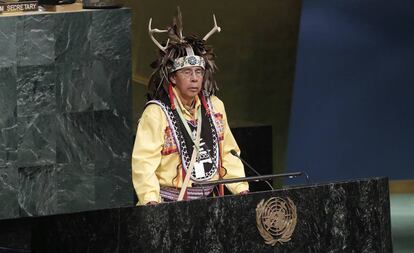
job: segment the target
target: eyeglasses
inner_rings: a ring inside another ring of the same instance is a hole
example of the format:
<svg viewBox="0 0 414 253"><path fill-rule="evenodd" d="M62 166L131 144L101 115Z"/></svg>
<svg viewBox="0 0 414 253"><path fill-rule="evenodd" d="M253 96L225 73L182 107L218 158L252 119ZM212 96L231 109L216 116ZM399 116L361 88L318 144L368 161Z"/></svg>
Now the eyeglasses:
<svg viewBox="0 0 414 253"><path fill-rule="evenodd" d="M196 70L188 69L178 70L177 73L179 73L184 76L188 78L192 76L193 74L193 72L196 77L203 77L204 75L204 70L200 68L201 69L194 69Z"/></svg>

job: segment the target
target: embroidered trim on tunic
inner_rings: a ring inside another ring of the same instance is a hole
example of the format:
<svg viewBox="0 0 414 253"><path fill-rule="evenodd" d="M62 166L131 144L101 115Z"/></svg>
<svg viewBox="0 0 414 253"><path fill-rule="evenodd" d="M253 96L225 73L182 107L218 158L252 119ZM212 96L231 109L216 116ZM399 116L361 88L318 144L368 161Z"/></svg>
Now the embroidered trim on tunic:
<svg viewBox="0 0 414 253"><path fill-rule="evenodd" d="M170 127L168 126L167 126L164 131L164 143L163 148L161 152L162 155L168 155L174 153L176 153L178 150L174 140L173 134Z"/></svg>
<svg viewBox="0 0 414 253"><path fill-rule="evenodd" d="M220 142L221 141L224 139L224 128L223 115L220 113L216 113L214 114L215 126L216 126Z"/></svg>
<svg viewBox="0 0 414 253"><path fill-rule="evenodd" d="M175 143L178 150L181 156L182 166L186 172L190 162L190 155L188 152L185 140L183 135L179 133L179 128L178 123L175 118L176 117L170 107L158 100L152 100L146 103L148 104L156 104L160 106L164 112ZM212 150L210 154L214 165L214 169L210 170L203 178L197 178L194 170L190 178L194 181L204 181L210 179L217 173L219 166L219 161L220 157L219 150L219 141L220 137L218 135L216 123L214 119L216 117L207 117L211 128L213 145ZM207 99L210 111L213 111L212 108L210 99ZM165 152L168 153L168 151Z"/></svg>

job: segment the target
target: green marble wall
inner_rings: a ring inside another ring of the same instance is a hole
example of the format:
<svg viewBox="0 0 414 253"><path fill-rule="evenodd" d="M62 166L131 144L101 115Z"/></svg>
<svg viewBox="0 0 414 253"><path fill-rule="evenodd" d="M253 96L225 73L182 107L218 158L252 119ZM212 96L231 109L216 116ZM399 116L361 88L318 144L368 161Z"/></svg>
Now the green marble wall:
<svg viewBox="0 0 414 253"><path fill-rule="evenodd" d="M131 181L130 156L132 145L132 134L130 125L131 107L130 87L131 82L130 33L131 14L129 9L100 10L65 13L38 13L31 15L0 16L0 125L0 219L54 214L133 205L133 189Z"/></svg>
<svg viewBox="0 0 414 253"><path fill-rule="evenodd" d="M133 117L137 122L145 101L145 85L151 72L149 65L156 57L156 48L148 36L148 18L153 17L153 27L164 28L171 23L177 4L183 12L184 34L194 34L204 36L213 26L212 14L215 13L223 32L213 35L208 42L214 46L219 70L216 76L220 90L218 96L224 100L231 126L271 125L273 130L273 162L276 172L284 171L284 166L293 79L294 74L301 5L301 0L256 1L234 0L193 1L133 0L124 0L125 4L132 8L133 14L132 28L133 34L132 52L133 60ZM160 40L165 40L165 36L159 35Z"/></svg>

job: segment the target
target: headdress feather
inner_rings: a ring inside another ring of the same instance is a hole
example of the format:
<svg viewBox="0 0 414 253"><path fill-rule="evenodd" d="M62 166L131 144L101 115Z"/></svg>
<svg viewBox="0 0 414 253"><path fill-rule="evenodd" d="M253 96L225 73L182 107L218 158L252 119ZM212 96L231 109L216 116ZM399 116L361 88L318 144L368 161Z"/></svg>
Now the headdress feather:
<svg viewBox="0 0 414 253"><path fill-rule="evenodd" d="M159 54L159 58L151 64L154 69L149 81L148 90L148 95L149 99L158 99L167 92L169 81L169 74L175 59L186 56L186 47L192 47L194 54L203 58L205 62L205 74L203 80L203 86L204 94L208 96L213 95L218 89L217 85L213 77L213 74L217 68L214 62L215 56L212 47L205 44L205 39L200 39L196 36L192 35L187 37L183 36L183 28L182 15L179 7L178 6L176 15L173 19L172 25L165 30L168 36L168 42L161 47L160 45L156 45L160 48ZM210 31L208 38L211 34Z"/></svg>

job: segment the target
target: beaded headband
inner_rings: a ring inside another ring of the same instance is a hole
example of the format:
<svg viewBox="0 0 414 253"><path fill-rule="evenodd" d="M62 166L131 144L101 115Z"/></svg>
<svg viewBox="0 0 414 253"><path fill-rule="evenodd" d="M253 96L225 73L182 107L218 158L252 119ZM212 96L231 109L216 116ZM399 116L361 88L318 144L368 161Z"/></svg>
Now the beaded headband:
<svg viewBox="0 0 414 253"><path fill-rule="evenodd" d="M194 50L190 47L186 47L187 56L186 54L186 56L175 59L172 67L169 72L171 73L183 68L188 67L200 67L204 69L205 69L205 61L203 57L194 54Z"/></svg>

